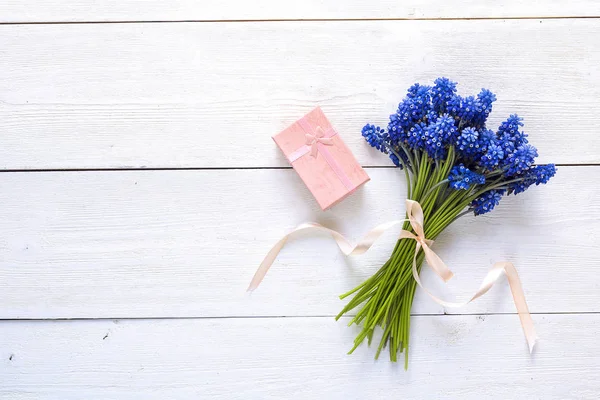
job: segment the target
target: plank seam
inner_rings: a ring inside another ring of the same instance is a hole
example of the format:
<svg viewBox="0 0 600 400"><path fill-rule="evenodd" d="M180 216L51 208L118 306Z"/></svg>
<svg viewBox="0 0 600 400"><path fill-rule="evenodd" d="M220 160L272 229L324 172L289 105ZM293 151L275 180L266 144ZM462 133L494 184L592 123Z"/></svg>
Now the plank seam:
<svg viewBox="0 0 600 400"><path fill-rule="evenodd" d="M452 17L420 17L410 18L406 17L392 18L341 18L337 19L331 18L282 19L243 19L221 20L186 19L180 20L120 20L98 21L24 21L0 22L0 25L65 25L88 24L151 24L174 23L257 23L280 22L349 22L372 21L477 21L481 20L485 21L490 20L547 20L580 19L595 19L600 18L600 14L590 16L535 16L485 17L466 17L462 18Z"/></svg>
<svg viewBox="0 0 600 400"><path fill-rule="evenodd" d="M88 318L81 317L69 318L0 318L0 322L37 321L62 321L66 322L71 321L97 321L130 320L207 320L230 319L286 319L309 318L335 318L336 315L311 315L303 316L297 315L287 316L283 315L277 316L271 316L267 315L263 316L196 316L174 317L163 316L159 317L110 317ZM423 313L411 314L411 317L443 317L466 316L485 316L508 315L517 315L517 312L491 312L489 313L445 313L441 314L437 313ZM600 311L584 311L582 312L531 312L530 315L600 315ZM340 318L346 319L351 318L354 315L346 315Z"/></svg>
<svg viewBox="0 0 600 400"><path fill-rule="evenodd" d="M44 172L99 172L122 171L209 171L240 170L289 170L294 169L290 166L279 167L277 166L270 167L265 167L147 167L105 168L59 168L37 169L0 169L0 173L13 173ZM599 167L600 163L556 163L556 167ZM395 166L385 166L367 165L362 167L366 169L395 169Z"/></svg>

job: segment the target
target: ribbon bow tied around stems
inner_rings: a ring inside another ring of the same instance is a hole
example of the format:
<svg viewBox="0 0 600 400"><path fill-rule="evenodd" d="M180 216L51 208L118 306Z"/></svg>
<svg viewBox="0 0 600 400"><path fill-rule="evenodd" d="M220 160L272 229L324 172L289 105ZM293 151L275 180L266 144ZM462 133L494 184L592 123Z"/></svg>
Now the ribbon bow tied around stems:
<svg viewBox="0 0 600 400"><path fill-rule="evenodd" d="M320 126L317 126L314 135L307 133L305 135L306 141L306 145L310 146L310 154L312 157L316 157L318 152L318 143L329 146L333 145L332 139L325 136L324 132Z"/></svg>
<svg viewBox="0 0 600 400"><path fill-rule="evenodd" d="M433 241L426 238L424 232L424 217L422 209L418 202L411 200L406 200L407 215L408 219L404 221L409 221L415 233L406 230L402 230L399 237L400 239L404 238L416 240L416 246L414 264L416 264L416 258L421 248L423 249L427 263L437 274L441 278L446 282L451 279L454 275L441 259L430 247L433 243Z"/></svg>
<svg viewBox="0 0 600 400"><path fill-rule="evenodd" d="M464 306L486 293L504 273L507 277L513 298L530 351L531 353L538 338L532 320L517 271L513 264L509 262L499 262L495 264L485 277L477 292L467 301L461 303L442 300L434 295L422 284L417 267L417 256L420 250L424 251L426 262L446 282L453 277L453 274L437 254L430 247L434 241L425 238L423 212L419 203L412 200L406 200L407 219L386 222L369 231L357 245L352 246L348 240L338 232L313 222L305 223L300 225L282 238L273 246L257 270L247 290L252 291L258 287L282 248L292 234L305 230L318 230L331 234L340 249L347 256L364 254L384 232L388 229L408 221L415 233L403 229L398 237L416 240L416 245L412 267L412 275L419 286L437 303L445 307L455 308Z"/></svg>

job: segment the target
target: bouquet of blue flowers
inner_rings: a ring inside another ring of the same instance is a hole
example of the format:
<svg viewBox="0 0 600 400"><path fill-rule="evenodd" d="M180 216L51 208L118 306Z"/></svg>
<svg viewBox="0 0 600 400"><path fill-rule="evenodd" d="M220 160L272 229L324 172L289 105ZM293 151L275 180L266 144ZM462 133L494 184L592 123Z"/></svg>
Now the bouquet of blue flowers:
<svg viewBox="0 0 600 400"><path fill-rule="evenodd" d="M467 214L481 215L493 211L503 196L522 193L532 185L545 184L557 172L554 164L536 165L537 149L531 145L522 129L522 119L513 114L495 131L487 128L486 122L497 96L485 88L476 96L462 97L456 93L456 83L446 78L437 78L433 86L413 85L395 113L391 117L386 130L368 123L362 130L362 135L371 146L388 155L392 162L406 173L408 198L422 205L424 233L427 239L433 240L456 219ZM342 295L342 299L355 294L337 317L358 309L350 323L363 326L350 353L367 338L370 345L376 326L381 327L384 332L374 358L387 346L392 361L397 361L397 353L405 351L405 367L408 360L410 313L417 283L412 274L414 256L419 272L425 256L413 242L404 237L398 241L390 258L375 274L352 290ZM404 230L412 230L410 223L405 222Z"/></svg>

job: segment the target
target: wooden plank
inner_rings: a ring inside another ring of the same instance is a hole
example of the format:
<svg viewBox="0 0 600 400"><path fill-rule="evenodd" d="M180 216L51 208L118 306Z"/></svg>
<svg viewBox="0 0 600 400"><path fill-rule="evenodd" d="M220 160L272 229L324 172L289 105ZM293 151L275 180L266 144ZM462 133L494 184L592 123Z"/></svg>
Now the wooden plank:
<svg viewBox="0 0 600 400"><path fill-rule="evenodd" d="M85 399L128 398L153 399L177 398L230 399L384 398L393 393L401 393L403 399L481 399L531 398L552 399L596 399L600 389L598 364L600 315L537 315L535 321L541 340L531 357L528 352L517 317L513 315L488 316L422 316L411 319L412 338L409 369L406 373L400 365L391 363L384 357L377 362L373 362L373 350L363 346L350 356L346 353L357 331L329 318L161 320L0 322L2 383L0 399Z"/></svg>
<svg viewBox="0 0 600 400"><path fill-rule="evenodd" d="M351 19L384 19L485 18L554 17L581 17L600 16L600 7L595 0L574 0L567 3L548 0L540 0L533 2L524 2L516 0L508 0L500 3L490 0L455 0L442 2L434 0L407 0L400 2L392 0L376 0L368 2L357 0L338 2L331 0L310 0L294 3L271 0L260 0L252 2L233 0L213 2L200 2L192 0L179 0L171 2L167 6L159 0L146 0L142 2L138 0L106 0L95 2L93 6L84 0L51 0L40 3L29 0L4 0L0 22L75 22L98 21L136 21L219 20L223 21L240 20Z"/></svg>
<svg viewBox="0 0 600 400"><path fill-rule="evenodd" d="M398 232L388 232L370 252L359 258L346 259L327 235L305 235L289 242L260 288L249 296L245 291L252 275L267 251L282 235L303 221L315 220L339 230L355 241L378 223L404 217L404 174L394 169L370 169L371 182L327 213L322 213L293 170L148 171L0 173L0 220L4 221L0 245L0 318L80 318L335 315L345 305L336 296L349 290L376 271L390 255ZM600 259L598 214L600 167L562 167L552 183L508 198L489 216L463 218L441 236L434 247L457 275L446 287L429 269L422 274L427 286L444 297L462 299L473 293L493 261L512 260L519 270L532 312L600 312L600 294L591 269ZM413 313L511 313L515 311L506 281L467 308L445 310L418 292Z"/></svg>
<svg viewBox="0 0 600 400"><path fill-rule="evenodd" d="M483 85L492 88L499 97L490 124L496 127L510 112L523 115L530 138L540 148L541 162L576 163L600 163L596 115L600 114L600 77L597 66L600 62L600 25L596 19L559 20L296 22L267 23L11 25L0 26L0 46L4 68L0 69L0 131L4 134L0 153L0 169L164 167L263 167L284 166L288 164L269 138L319 103L363 165L389 165L388 160L365 145L359 131L366 122L385 124L408 86L417 81L430 82L441 73L461 82L461 93L476 93Z"/></svg>

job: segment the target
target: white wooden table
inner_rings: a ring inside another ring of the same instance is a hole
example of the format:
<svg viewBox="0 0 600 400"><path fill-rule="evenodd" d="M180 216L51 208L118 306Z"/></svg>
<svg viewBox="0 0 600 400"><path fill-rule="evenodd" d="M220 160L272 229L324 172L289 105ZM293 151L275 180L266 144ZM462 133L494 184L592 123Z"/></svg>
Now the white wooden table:
<svg viewBox="0 0 600 400"><path fill-rule="evenodd" d="M0 332L0 399L9 399L469 399L598 399L600 391L600 283L599 274L600 156L600 3L593 0L558 1L420 0L307 0L302 2L225 0L217 2L146 0L3 0L0 5ZM557 162L560 170L551 184L505 200L490 216L463 219L445 233L435 246L458 276L446 287L428 270L422 274L426 283L445 297L464 296L473 291L493 261L510 260L518 266L541 342L530 357L505 281L480 300L460 310L442 309L420 293L415 299L409 372L383 358L375 363L372 349L363 346L351 356L345 354L358 330L332 318L345 304L336 297L369 276L387 259L396 233L390 232L365 257L346 260L327 236L305 236L288 244L260 289L250 296L244 290L260 260L280 235L306 219L321 221L356 239L374 225L403 215L404 176L362 142L360 129L366 121L384 123L412 82L430 82L442 74L460 82L460 92L471 94L485 85L497 94L492 126L514 111L525 118L526 130L541 152L540 162ZM319 103L373 179L362 190L324 214L269 138Z"/></svg>

